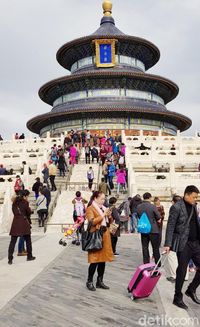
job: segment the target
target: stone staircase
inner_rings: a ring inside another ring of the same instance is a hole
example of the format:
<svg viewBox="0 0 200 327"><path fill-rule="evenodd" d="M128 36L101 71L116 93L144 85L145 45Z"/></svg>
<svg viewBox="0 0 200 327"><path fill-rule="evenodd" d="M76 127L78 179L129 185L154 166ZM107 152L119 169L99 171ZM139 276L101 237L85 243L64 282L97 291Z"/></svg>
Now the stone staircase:
<svg viewBox="0 0 200 327"><path fill-rule="evenodd" d="M99 164L85 164L83 159L83 155L81 153L81 158L80 163L73 167L72 175L70 176L70 180L68 180L67 184L65 189L63 189L57 200L57 204L55 208L52 216L47 223L47 228L48 232L54 231L61 232L62 225L71 224L73 223L73 207L72 200L74 199L76 191L81 191L82 197L89 201L91 196L91 192L88 187L87 172L90 166L94 169L94 178L93 189L96 189L97 187L99 172Z"/></svg>
<svg viewBox="0 0 200 327"><path fill-rule="evenodd" d="M49 216L50 218L53 213L54 209L56 206L60 195L63 190L66 190L67 184L69 180L71 172L71 168L70 170L66 175L65 177L60 177L58 174L55 179L55 183L57 188L57 191L53 192L51 192L51 202L49 208ZM38 217L34 192L31 192L30 196L29 197L29 203L33 213L31 216L32 224L32 232L38 233L39 232L44 232L44 229L38 227Z"/></svg>

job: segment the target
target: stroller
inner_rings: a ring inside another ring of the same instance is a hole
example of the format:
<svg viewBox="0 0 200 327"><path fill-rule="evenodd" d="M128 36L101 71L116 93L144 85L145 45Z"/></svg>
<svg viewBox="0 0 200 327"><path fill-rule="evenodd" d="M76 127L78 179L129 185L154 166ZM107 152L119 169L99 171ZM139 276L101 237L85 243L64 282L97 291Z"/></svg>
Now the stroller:
<svg viewBox="0 0 200 327"><path fill-rule="evenodd" d="M80 245L79 235L79 231L82 227L84 222L84 218L82 217L77 217L76 222L72 225L68 225L67 227L63 228L64 233L63 237L59 240L59 244L65 246L72 244L79 245Z"/></svg>

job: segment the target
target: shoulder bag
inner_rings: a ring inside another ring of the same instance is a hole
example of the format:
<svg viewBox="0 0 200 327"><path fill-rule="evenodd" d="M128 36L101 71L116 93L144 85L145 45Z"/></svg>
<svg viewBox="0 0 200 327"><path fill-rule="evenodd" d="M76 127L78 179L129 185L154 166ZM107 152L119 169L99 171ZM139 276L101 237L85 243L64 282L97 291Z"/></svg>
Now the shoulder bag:
<svg viewBox="0 0 200 327"><path fill-rule="evenodd" d="M87 230L82 233L82 241L81 239L82 245L82 250L90 252L91 251L97 251L102 249L103 245L103 233L101 228L93 232L90 232L90 230L92 226L92 221L89 221L88 225Z"/></svg>

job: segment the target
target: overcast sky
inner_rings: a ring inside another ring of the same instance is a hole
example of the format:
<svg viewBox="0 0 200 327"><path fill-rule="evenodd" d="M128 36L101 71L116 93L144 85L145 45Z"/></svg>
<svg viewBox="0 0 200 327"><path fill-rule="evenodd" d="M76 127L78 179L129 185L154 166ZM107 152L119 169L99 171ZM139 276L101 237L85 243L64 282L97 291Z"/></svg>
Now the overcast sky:
<svg viewBox="0 0 200 327"><path fill-rule="evenodd" d="M91 34L98 28L102 14L102 0L0 0L0 40L1 44L0 61L0 133L4 137L10 137L13 132L27 132L26 123L33 116L50 111L51 107L41 101L38 95L38 89L45 83L52 79L69 74L66 70L59 65L56 60L56 52L64 43L79 37ZM179 96L166 107L170 110L185 114L193 120L193 124L188 133L193 134L196 130L200 130L200 41L200 0L113 0L113 15L117 27L125 33L145 38L155 44L161 50L161 60L148 72L166 77L177 83L180 89Z"/></svg>

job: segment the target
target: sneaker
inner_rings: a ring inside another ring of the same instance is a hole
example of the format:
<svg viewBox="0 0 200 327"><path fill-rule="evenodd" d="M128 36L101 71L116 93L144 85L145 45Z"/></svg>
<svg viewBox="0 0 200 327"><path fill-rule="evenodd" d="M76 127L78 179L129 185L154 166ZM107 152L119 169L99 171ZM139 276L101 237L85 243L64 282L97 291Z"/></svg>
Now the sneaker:
<svg viewBox="0 0 200 327"><path fill-rule="evenodd" d="M8 263L10 265L12 265L12 260L9 260Z"/></svg>
<svg viewBox="0 0 200 327"><path fill-rule="evenodd" d="M117 256L120 254L116 252L115 251L114 255Z"/></svg>
<svg viewBox="0 0 200 327"><path fill-rule="evenodd" d="M172 277L167 277L166 279L172 283L175 283L176 279Z"/></svg>

